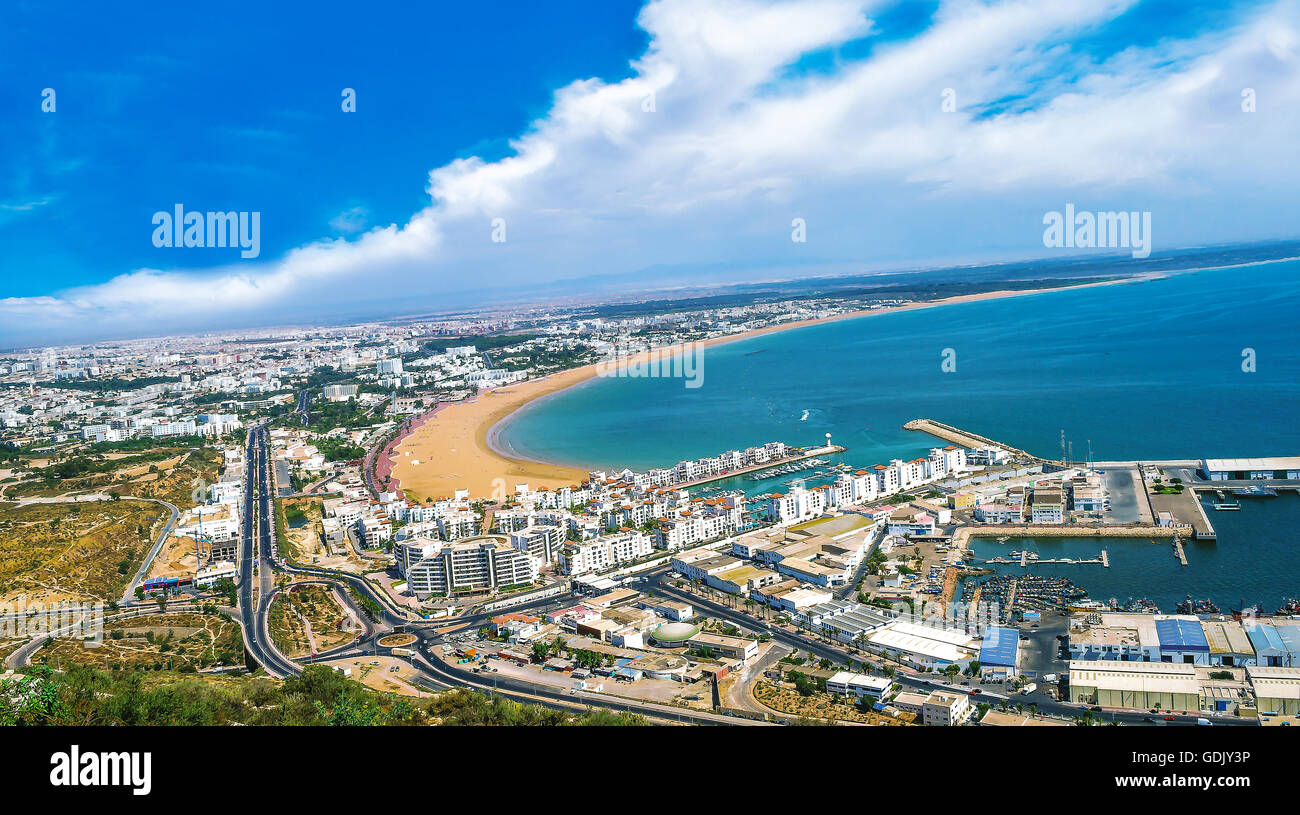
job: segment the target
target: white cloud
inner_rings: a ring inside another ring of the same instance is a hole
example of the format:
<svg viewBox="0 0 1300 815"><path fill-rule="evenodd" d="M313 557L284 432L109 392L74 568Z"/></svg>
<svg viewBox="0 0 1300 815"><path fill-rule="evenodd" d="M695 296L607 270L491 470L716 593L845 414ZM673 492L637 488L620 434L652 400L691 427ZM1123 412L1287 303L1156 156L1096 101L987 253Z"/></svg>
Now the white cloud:
<svg viewBox="0 0 1300 815"><path fill-rule="evenodd" d="M333 231L349 234L354 234L363 231L370 213L364 206L354 206L338 214L330 220L329 225Z"/></svg>
<svg viewBox="0 0 1300 815"><path fill-rule="evenodd" d="M944 4L928 28L911 40L877 43L871 56L824 73L789 70L803 55L876 34L870 3L835 0L770 3L753 0L656 0L639 14L651 46L633 65L635 76L615 84L586 78L559 89L549 113L512 142L513 154L498 161L459 159L429 172L430 204L408 222L298 248L280 260L208 270L139 270L52 297L0 299L0 315L111 329L190 316L211 319L281 307L295 319L328 307L352 286L358 300L378 292L409 293L414 311L446 289L633 271L659 264L747 262L766 256L788 261L790 214L810 214L810 244L828 256L869 260L874 249L917 253L940 235L954 252L1037 243L1040 221L1023 214L1091 195L1118 208L1177 206L1188 244L1213 237L1217 214L1234 203L1256 207L1268 231L1266 202L1292 200L1297 174L1293 143L1300 114L1300 16L1293 0L1271 6L1241 28L1126 49L1099 61L1072 45L1124 14L1131 1L1029 0L988 4L958 0ZM330 226L349 235L363 227L366 213L358 208L340 214ZM488 222L499 216L509 221L509 243L492 244ZM1258 93L1258 113L1242 113L1239 93L1246 86ZM1018 98L1026 107L982 115L1002 100ZM940 93L952 87L959 111L943 113ZM1024 220L998 234L982 235L990 223Z"/></svg>

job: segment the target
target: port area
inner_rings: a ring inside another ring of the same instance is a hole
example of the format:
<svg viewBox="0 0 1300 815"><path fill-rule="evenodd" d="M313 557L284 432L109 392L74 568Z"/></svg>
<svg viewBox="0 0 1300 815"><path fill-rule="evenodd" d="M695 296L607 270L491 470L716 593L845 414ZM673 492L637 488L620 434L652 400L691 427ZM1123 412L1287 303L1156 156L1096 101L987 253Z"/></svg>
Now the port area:
<svg viewBox="0 0 1300 815"><path fill-rule="evenodd" d="M970 448L993 447L1004 449L1017 462L1044 465L1043 471L1058 467L1086 467L1100 477L1109 504L1099 519L1101 529L1116 530L1113 534L1174 538L1174 556L1186 566L1186 556L1181 540L1217 541L1217 533L1201 499L1208 491L1217 510L1239 510L1241 499L1275 495L1281 490L1300 491L1300 481L1293 478L1209 480L1201 470L1202 461L1193 459L1139 460L1078 462L1045 458L988 437L931 419L914 419L903 425L905 429L923 432L945 441ZM1035 529L1032 534L1083 537L1096 533L1097 525L1089 523L1083 525L1069 524L1054 531ZM1027 534L1024 527L1018 525L1015 534ZM976 532L984 537L993 531Z"/></svg>

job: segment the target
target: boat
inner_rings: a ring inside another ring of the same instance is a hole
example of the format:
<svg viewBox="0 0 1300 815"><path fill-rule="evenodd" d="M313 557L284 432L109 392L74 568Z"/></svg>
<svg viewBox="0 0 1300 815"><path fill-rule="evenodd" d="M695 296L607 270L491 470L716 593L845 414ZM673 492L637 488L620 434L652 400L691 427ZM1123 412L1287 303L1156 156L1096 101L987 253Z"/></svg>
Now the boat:
<svg viewBox="0 0 1300 815"><path fill-rule="evenodd" d="M1104 611L1108 610L1107 606L1101 602L1089 599L1070 600L1066 605L1067 610L1073 612L1091 612Z"/></svg>
<svg viewBox="0 0 1300 815"><path fill-rule="evenodd" d="M1246 605L1243 597L1239 602L1238 607L1229 609L1231 614L1235 619L1250 618L1254 618L1268 615L1262 612L1262 608L1258 604L1250 605Z"/></svg>
<svg viewBox="0 0 1300 815"><path fill-rule="evenodd" d="M1274 497L1278 494L1275 489L1258 486L1248 486L1245 487L1233 489L1232 493L1239 496L1256 497Z"/></svg>
<svg viewBox="0 0 1300 815"><path fill-rule="evenodd" d="M1239 503L1228 501L1217 501L1212 504L1213 509L1220 511L1239 511L1241 508Z"/></svg>
<svg viewBox="0 0 1300 815"><path fill-rule="evenodd" d="M1160 610L1156 603L1148 598L1135 598L1129 597L1124 603L1119 606L1120 611L1131 613L1144 613L1159 614Z"/></svg>
<svg viewBox="0 0 1300 815"><path fill-rule="evenodd" d="M1211 615L1221 613L1221 609L1209 599L1193 600L1191 596L1187 595L1184 601L1180 601L1175 608L1176 613L1180 614L1201 615Z"/></svg>
<svg viewBox="0 0 1300 815"><path fill-rule="evenodd" d="M1300 600L1293 598L1286 598L1276 612L1277 616L1293 616L1300 615Z"/></svg>
<svg viewBox="0 0 1300 815"><path fill-rule="evenodd" d="M1003 543L1009 540L1011 538L1008 536L1000 536L996 538L996 542Z"/></svg>

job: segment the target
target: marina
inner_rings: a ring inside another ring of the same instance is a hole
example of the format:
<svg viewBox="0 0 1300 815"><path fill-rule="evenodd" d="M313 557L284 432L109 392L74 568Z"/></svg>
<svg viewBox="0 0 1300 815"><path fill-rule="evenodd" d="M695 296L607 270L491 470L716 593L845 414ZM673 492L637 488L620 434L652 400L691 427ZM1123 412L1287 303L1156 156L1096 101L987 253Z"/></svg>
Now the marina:
<svg viewBox="0 0 1300 815"><path fill-rule="evenodd" d="M1146 537L1112 537L1104 541L1103 569L1074 568L1098 555L1097 541L1090 537L1051 537L1030 533L999 543L994 536L1005 537L1006 532L986 533L987 537L972 536L968 544L972 552L970 560L1002 576L1030 574L1071 578L1094 597L1143 598L1170 612L1189 596L1227 608L1239 606L1241 597L1265 610L1284 609L1297 590L1294 575L1277 565L1293 560L1292 530L1300 518L1300 497L1288 489L1267 500L1244 502L1241 511L1216 513L1217 541L1209 541L1179 536L1181 559L1170 537L1156 534L1170 530L1152 528ZM1020 566L1020 556L1009 557L1009 551L1023 552L1029 549L1040 556Z"/></svg>
<svg viewBox="0 0 1300 815"><path fill-rule="evenodd" d="M786 475L791 475L824 466L830 463L826 460L817 458L809 458L787 463L771 468L758 469L746 476L746 480L753 481L759 481ZM841 452L843 448L841 448L832 452Z"/></svg>

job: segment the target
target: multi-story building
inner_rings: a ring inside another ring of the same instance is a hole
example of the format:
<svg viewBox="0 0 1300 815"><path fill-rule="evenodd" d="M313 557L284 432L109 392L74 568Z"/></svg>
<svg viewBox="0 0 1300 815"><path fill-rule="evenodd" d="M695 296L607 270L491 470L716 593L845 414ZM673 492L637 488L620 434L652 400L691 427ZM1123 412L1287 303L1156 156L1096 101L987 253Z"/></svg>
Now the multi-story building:
<svg viewBox="0 0 1300 815"><path fill-rule="evenodd" d="M650 537L641 531L627 531L619 534L600 537L592 540L564 545L559 552L561 571L566 574L581 574L594 571L602 571L649 555L653 550Z"/></svg>
<svg viewBox="0 0 1300 815"><path fill-rule="evenodd" d="M426 596L432 594L449 595L490 591L506 586L519 585L536 581L538 574L538 563L529 555L515 549L503 538L496 536L484 536L438 545L435 552L407 569L408 588L418 596Z"/></svg>
<svg viewBox="0 0 1300 815"><path fill-rule="evenodd" d="M953 726L962 724L968 717L971 711L969 698L966 694L940 691L932 691L921 706L921 722L927 726Z"/></svg>
<svg viewBox="0 0 1300 815"><path fill-rule="evenodd" d="M540 564L550 564L555 562L559 555L560 549L565 540L565 532L563 527L556 525L531 524L509 533L508 538L512 546L517 550L529 554Z"/></svg>

